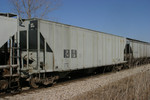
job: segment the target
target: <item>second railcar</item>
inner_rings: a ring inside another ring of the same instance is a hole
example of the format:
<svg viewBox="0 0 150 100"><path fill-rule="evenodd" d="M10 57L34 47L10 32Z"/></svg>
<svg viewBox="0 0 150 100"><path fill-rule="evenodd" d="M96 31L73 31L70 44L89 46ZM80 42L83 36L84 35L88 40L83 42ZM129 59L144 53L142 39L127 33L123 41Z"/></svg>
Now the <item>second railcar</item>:
<svg viewBox="0 0 150 100"><path fill-rule="evenodd" d="M139 64L142 63L140 64L144 63L149 62L150 58L150 43L146 42L133 39L129 38L127 38L128 51L127 55L129 56L126 56L129 62L129 63L134 64Z"/></svg>

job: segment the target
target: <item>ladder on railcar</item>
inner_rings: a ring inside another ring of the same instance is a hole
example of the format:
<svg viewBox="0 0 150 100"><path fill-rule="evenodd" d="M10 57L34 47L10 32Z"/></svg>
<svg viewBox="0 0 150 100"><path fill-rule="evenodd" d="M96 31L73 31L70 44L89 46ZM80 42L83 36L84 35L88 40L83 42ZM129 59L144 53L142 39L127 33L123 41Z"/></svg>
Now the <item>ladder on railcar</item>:
<svg viewBox="0 0 150 100"><path fill-rule="evenodd" d="M18 42L15 41L14 36L10 38L9 43L9 54L10 52L9 61L9 65L5 65L2 67L6 70L3 74L3 77L9 80L8 84L9 86L9 88L16 88L20 87L20 63L19 59L20 61L20 56L18 55L20 55L19 51L20 53L19 49L20 49L18 45Z"/></svg>

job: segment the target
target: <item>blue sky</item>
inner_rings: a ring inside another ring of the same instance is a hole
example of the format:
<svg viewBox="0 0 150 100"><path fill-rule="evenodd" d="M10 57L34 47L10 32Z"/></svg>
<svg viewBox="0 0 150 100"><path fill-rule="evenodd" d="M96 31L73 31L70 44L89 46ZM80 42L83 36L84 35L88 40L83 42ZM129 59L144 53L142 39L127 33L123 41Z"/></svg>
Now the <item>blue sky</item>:
<svg viewBox="0 0 150 100"><path fill-rule="evenodd" d="M94 30L100 31L117 35L136 39L150 42L150 0L62 0L62 6L58 9L49 14L49 18L59 22L72 25L86 28ZM0 12L12 12L12 8L9 3L8 0L0 0Z"/></svg>

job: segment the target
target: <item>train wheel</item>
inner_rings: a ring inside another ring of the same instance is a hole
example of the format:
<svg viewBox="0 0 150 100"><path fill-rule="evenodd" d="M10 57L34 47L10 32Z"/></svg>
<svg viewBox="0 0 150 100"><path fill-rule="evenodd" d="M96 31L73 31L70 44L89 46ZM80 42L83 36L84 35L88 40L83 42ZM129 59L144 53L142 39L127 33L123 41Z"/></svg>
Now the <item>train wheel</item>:
<svg viewBox="0 0 150 100"><path fill-rule="evenodd" d="M114 66L112 71L116 72L121 70L123 67L122 65L118 66Z"/></svg>
<svg viewBox="0 0 150 100"><path fill-rule="evenodd" d="M38 88L39 86L39 79L36 77L32 77L30 80L30 86L33 88Z"/></svg>
<svg viewBox="0 0 150 100"><path fill-rule="evenodd" d="M0 80L0 90L6 90L8 87L8 81L6 80Z"/></svg>
<svg viewBox="0 0 150 100"><path fill-rule="evenodd" d="M51 86L53 84L54 80L50 80L47 78L46 78L43 83L43 85L47 86L50 85Z"/></svg>

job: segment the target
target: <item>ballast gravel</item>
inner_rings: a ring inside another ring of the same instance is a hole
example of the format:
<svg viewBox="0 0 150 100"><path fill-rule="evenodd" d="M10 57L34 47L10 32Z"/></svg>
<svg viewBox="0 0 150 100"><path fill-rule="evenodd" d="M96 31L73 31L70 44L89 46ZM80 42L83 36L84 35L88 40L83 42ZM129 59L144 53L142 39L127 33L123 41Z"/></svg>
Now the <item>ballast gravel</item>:
<svg viewBox="0 0 150 100"><path fill-rule="evenodd" d="M70 82L66 82L65 84L62 84L46 88L38 89L34 91L24 92L20 94L10 96L6 96L2 98L0 96L0 100L68 100L72 98L81 94L83 94L89 91L96 90L94 89L99 88L105 86L114 82L138 73L143 72L150 70L150 64L148 65L143 65L139 67L137 67L130 69L117 72L113 72L108 74L103 74L90 77L88 77L81 79Z"/></svg>

